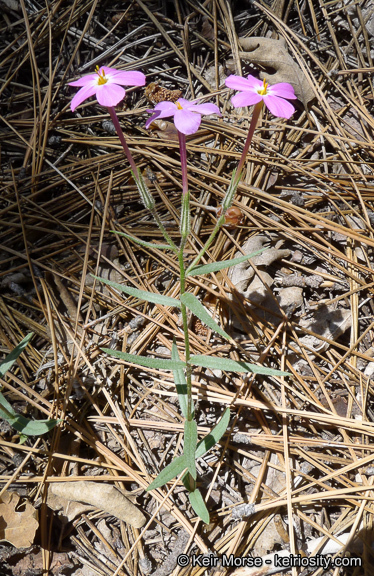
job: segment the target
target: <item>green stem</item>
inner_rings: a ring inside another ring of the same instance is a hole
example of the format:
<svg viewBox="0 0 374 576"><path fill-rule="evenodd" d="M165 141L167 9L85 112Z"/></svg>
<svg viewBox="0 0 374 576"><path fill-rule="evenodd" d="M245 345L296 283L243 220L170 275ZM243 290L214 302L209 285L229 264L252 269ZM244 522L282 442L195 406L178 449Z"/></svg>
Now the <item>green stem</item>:
<svg viewBox="0 0 374 576"><path fill-rule="evenodd" d="M196 266L202 257L208 249L212 243L219 230L224 222L225 218L225 215L221 215L214 228L210 236L199 253L195 258L186 271L186 277L192 269Z"/></svg>
<svg viewBox="0 0 374 576"><path fill-rule="evenodd" d="M236 187L239 182L243 168L253 136L263 105L263 101L262 100L255 105L246 141L242 153L232 186ZM186 271L186 275L196 266L213 241L224 221L226 215L222 214L217 223L210 236L201 250L187 269ZM183 168L182 170L182 177L183 175Z"/></svg>
<svg viewBox="0 0 374 576"><path fill-rule="evenodd" d="M188 329L188 318L187 309L185 305L181 302L181 308L185 346L185 356L187 365L186 374L187 398L187 420L192 422L193 416L192 389L191 365L189 365L190 355L190 349ZM184 246L181 245L178 256L180 272L180 289L181 295L185 293L185 269L183 255L183 250Z"/></svg>

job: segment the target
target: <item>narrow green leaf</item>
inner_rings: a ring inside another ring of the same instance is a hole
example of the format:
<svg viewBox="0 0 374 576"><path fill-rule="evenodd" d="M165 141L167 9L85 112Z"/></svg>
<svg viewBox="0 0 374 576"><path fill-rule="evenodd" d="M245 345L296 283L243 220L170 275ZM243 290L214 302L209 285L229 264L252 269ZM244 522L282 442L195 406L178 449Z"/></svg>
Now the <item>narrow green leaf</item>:
<svg viewBox="0 0 374 576"><path fill-rule="evenodd" d="M22 435L31 436L37 436L42 435L54 428L61 420L52 419L46 420L30 420L19 414L18 413L16 419L11 423L12 427L19 431Z"/></svg>
<svg viewBox="0 0 374 576"><path fill-rule="evenodd" d="M244 255L230 260L212 263L195 267L190 271L187 270L186 276L193 276L207 274L213 272L239 264L264 252L267 248L262 249L248 255Z"/></svg>
<svg viewBox="0 0 374 576"><path fill-rule="evenodd" d="M29 342L33 335L33 333L29 333L6 357L0 364L0 377L3 377L5 374L11 367L18 358L25 348Z"/></svg>
<svg viewBox="0 0 374 576"><path fill-rule="evenodd" d="M185 375L183 369L177 369L173 371L174 381L177 389L178 397L179 402L182 414L186 420L187 419L188 413L188 406L187 385ZM174 336L172 345L171 356L172 361L180 361L180 360L176 343Z"/></svg>
<svg viewBox="0 0 374 576"><path fill-rule="evenodd" d="M17 417L17 413L16 413L11 405L6 399L3 395L4 394L0 393L0 417L1 417L11 423L11 419Z"/></svg>
<svg viewBox="0 0 374 576"><path fill-rule="evenodd" d="M205 524L209 524L210 520L210 516L207 508L200 492L198 489L197 489L190 493L189 494L189 499L192 507L196 514L202 519Z"/></svg>
<svg viewBox="0 0 374 576"><path fill-rule="evenodd" d="M7 421L11 426L21 433L21 442L23 437L33 435L38 436L47 432L62 420L41 420L37 421L31 420L16 412L11 405L6 399L2 393L0 393L0 417ZM34 333L29 333L11 352L0 365L0 376L3 377L8 370L9 370L28 344Z"/></svg>
<svg viewBox="0 0 374 576"><path fill-rule="evenodd" d="M226 408L222 416L219 421L211 431L211 432L204 437L197 445L195 454L195 458L201 457L220 440L227 430L230 418L230 409Z"/></svg>
<svg viewBox="0 0 374 576"><path fill-rule="evenodd" d="M167 244L155 244L151 242L147 242L139 239L128 234L121 232L113 230L110 231L114 233L127 238L135 243L144 247L147 247L155 249L167 250L167 249L171 250L173 248Z"/></svg>
<svg viewBox="0 0 374 576"><path fill-rule="evenodd" d="M147 357L133 354L129 354L121 351L104 348L100 349L110 355L118 358L141 366L158 369L177 370L186 368L186 364L182 361L178 360L175 361L173 360L154 358Z"/></svg>
<svg viewBox="0 0 374 576"><path fill-rule="evenodd" d="M155 479L151 483L146 490L149 491L160 487L179 475L187 467L185 455L183 454L172 461L169 465L165 467Z"/></svg>
<svg viewBox="0 0 374 576"><path fill-rule="evenodd" d="M176 299L158 294L137 289L126 285L122 285L112 281L99 277L92 275L92 277L114 288L119 291L135 297L145 301L166 306L181 307L180 301Z"/></svg>
<svg viewBox="0 0 374 576"><path fill-rule="evenodd" d="M1 392L0 395L0 417L7 421L9 424L23 435L29 436L34 435L36 436L44 434L54 427L60 420L31 420L16 412L14 410Z"/></svg>
<svg viewBox="0 0 374 576"><path fill-rule="evenodd" d="M182 479L182 481L185 487L188 491L189 492L193 492L196 488L196 480L193 479L191 475L188 471L188 470L183 474Z"/></svg>
<svg viewBox="0 0 374 576"><path fill-rule="evenodd" d="M235 361L230 359L200 355L193 355L190 359L191 364L207 368L214 370L214 369L237 372L251 372L257 374L281 376L289 376L289 373L241 361Z"/></svg>
<svg viewBox="0 0 374 576"><path fill-rule="evenodd" d="M215 320L211 317L206 309L195 296L191 293L187 292L181 295L181 302L187 307L205 324L210 328L218 333L226 339L231 340L230 336L219 326Z"/></svg>
<svg viewBox="0 0 374 576"><path fill-rule="evenodd" d="M183 451L185 455L187 468L193 479L196 480L196 467L195 454L197 442L197 424L195 420L190 421L186 420L184 426L184 449Z"/></svg>

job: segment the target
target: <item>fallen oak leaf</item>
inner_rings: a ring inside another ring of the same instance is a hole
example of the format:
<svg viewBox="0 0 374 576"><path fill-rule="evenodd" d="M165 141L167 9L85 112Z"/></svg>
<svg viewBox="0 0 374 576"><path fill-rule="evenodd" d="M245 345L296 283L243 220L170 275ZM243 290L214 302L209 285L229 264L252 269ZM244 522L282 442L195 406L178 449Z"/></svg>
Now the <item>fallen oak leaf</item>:
<svg viewBox="0 0 374 576"><path fill-rule="evenodd" d="M292 85L299 100L307 107L308 104L315 96L306 76L287 51L285 40L282 38L278 40L269 38L257 37L239 38L239 44L243 51L239 53L240 57L252 63L258 64L265 67L276 69L276 73L272 74L260 72L260 79L266 79L271 84L275 84L285 82Z"/></svg>
<svg viewBox="0 0 374 576"><path fill-rule="evenodd" d="M113 486L99 482L79 481L75 482L56 482L51 483L49 489L54 495L73 501L85 503L100 509L117 518L126 522L136 528L140 528L146 523L146 518L142 512L123 494Z"/></svg>
<svg viewBox="0 0 374 576"><path fill-rule="evenodd" d="M5 491L0 498L0 541L7 541L17 548L27 548L32 545L34 540L36 531L39 526L37 510L32 506L30 502L26 501L22 511L15 511L21 499L18 494L13 492Z"/></svg>

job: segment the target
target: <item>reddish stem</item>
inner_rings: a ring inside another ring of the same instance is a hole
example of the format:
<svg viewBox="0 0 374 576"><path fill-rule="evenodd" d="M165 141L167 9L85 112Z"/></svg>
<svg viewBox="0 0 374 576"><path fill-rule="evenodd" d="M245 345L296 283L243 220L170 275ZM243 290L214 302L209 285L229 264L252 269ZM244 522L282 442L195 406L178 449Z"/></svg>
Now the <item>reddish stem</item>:
<svg viewBox="0 0 374 576"><path fill-rule="evenodd" d="M241 174L246 157L253 137L254 132L256 127L263 104L263 100L262 100L254 106L252 118L247 137L237 169L236 174L235 181L236 185L240 179Z"/></svg>
<svg viewBox="0 0 374 576"><path fill-rule="evenodd" d="M187 166L187 162L186 139L186 135L178 131L179 144L180 148L180 155L182 175L182 185L183 197L188 193L188 185Z"/></svg>
<svg viewBox="0 0 374 576"><path fill-rule="evenodd" d="M108 107L108 110L116 130L118 136L122 145L126 156L128 160L135 179L138 180L138 170L130 151L127 144L118 119L114 107Z"/></svg>

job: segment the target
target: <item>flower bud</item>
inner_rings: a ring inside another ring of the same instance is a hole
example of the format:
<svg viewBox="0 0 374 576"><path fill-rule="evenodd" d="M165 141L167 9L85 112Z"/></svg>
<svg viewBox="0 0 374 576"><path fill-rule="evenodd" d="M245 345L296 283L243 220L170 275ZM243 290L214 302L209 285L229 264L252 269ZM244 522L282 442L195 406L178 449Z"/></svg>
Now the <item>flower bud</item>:
<svg viewBox="0 0 374 576"><path fill-rule="evenodd" d="M231 207L227 209L224 215L225 217L223 225L224 226L230 229L233 229L242 224L244 219L244 215L240 208L235 206L231 206ZM222 214L223 210L222 206L218 208L216 214L218 219Z"/></svg>

